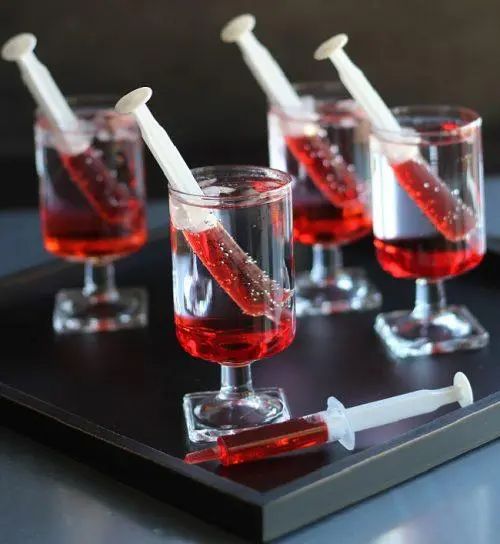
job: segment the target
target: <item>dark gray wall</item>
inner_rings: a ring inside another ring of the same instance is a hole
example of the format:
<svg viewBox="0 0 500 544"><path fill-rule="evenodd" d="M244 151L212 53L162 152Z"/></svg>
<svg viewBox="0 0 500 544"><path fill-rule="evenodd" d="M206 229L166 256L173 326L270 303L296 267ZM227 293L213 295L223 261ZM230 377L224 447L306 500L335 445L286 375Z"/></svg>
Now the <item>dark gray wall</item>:
<svg viewBox="0 0 500 544"><path fill-rule="evenodd" d="M20 31L31 31L39 37L38 54L49 67L65 93L122 93L140 85L149 85L156 91L150 106L193 166L209 162L264 161L266 157L264 99L241 59L236 47L219 42L219 31L225 21L241 12L253 12L258 19L256 34L273 52L293 80L335 78L335 71L328 62L319 63L312 59L312 52L320 42L334 33L346 32L351 36L347 51L365 71L389 104L446 102L463 104L477 109L484 115L488 140L487 165L493 171L499 164L495 143L500 132L500 108L498 94L500 83L500 3L496 0L118 0L2 0L0 7L0 41ZM0 158L31 156L31 101L13 65L0 61L0 116L4 123Z"/></svg>

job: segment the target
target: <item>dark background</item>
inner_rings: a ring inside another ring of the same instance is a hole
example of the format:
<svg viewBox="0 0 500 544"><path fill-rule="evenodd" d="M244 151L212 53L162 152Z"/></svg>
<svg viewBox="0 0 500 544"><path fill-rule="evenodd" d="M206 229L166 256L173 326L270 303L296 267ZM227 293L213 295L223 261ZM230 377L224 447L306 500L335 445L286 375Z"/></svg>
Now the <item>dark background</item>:
<svg viewBox="0 0 500 544"><path fill-rule="evenodd" d="M0 41L4 41L15 33L29 30L39 37L37 52L66 94L97 93L121 94L138 86L149 85L155 90L150 105L191 166L219 163L266 163L265 99L243 62L236 46L224 44L219 39L220 28L227 20L240 13L251 12L257 16L256 34L272 51L292 80L331 79L337 75L330 62L315 62L311 55L320 42L339 31L349 33L348 53L362 68L389 104L430 103L462 104L477 109L484 117L486 170L491 173L500 170L500 108L498 94L500 83L500 3L495 0L161 0L2 0L0 8ZM0 116L3 128L0 149L0 164L4 178L1 207L34 204L37 198L37 183L32 160L32 100L22 85L16 66L0 61ZM155 165L149 162L148 189L151 196L165 196L163 181Z"/></svg>

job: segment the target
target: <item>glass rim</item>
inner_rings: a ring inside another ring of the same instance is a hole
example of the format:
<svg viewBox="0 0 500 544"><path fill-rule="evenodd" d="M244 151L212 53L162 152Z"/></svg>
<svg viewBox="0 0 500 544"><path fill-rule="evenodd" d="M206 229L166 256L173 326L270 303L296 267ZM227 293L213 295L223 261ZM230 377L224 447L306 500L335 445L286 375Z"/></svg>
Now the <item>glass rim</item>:
<svg viewBox="0 0 500 544"><path fill-rule="evenodd" d="M458 120L464 121L464 124L448 129L438 129L417 131L419 136L438 139L444 137L448 138L451 136L466 137L470 135L471 130L481 127L482 123L482 119L478 112L471 108L458 105L434 104L429 105L419 104L410 104L412 105L397 106L390 108L391 112L397 117L411 116L415 117L419 114L422 116L427 114L430 117L446 116L453 117ZM386 141L396 141L407 140L409 135L408 128L404 126L399 130L395 130L378 128L376 125L372 125L372 131L375 136Z"/></svg>
<svg viewBox="0 0 500 544"><path fill-rule="evenodd" d="M229 178L233 174L235 178L252 177L258 179L259 174L264 178L270 178L262 181L280 181L282 184L278 187L271 188L260 193L261 197L266 201L277 198L288 191L294 179L292 175L280 170L264 166L244 164L230 164L226 165L211 165L194 168L190 170L197 181L203 176L208 179L211 177L217 179L217 172L227 172ZM233 196L229 194L215 195L194 194L176 189L169 182L168 187L169 194L173 195L177 198L189 200L189 204L231 204L245 203L245 201L255 200L255 196L250 197L245 195ZM257 205L264 202L258 201Z"/></svg>
<svg viewBox="0 0 500 544"><path fill-rule="evenodd" d="M307 94L307 90L318 89L318 97L311 93L313 97L319 101L323 98L323 102L334 104L338 106L338 113L352 116L358 114L360 118L366 116L361 108L350 95L345 87L340 80L312 80L310 81L301 81L292 83L293 88L301 94ZM321 119L322 114L317 112L306 112L302 109L291 107L283 108L275 103L269 102L268 110L285 119L293 121L317 121ZM332 94L330 96L326 95L323 97L319 96L322 89Z"/></svg>
<svg viewBox="0 0 500 544"><path fill-rule="evenodd" d="M78 116L78 111L83 111L87 110L96 113L100 111L105 112L109 112L128 125L132 128L139 128L133 115L118 113L114 108L115 104L120 98L120 94L106 93L88 93L90 94L72 95L63 95L76 114L79 121L88 122L92 122L92 120L87 120ZM47 127L42 125L43 120L49 121L40 107L36 107L34 113L35 125L47 132L53 132L54 128L51 126ZM82 130L66 130L57 132L64 134L74 134L89 133L93 131L83 127Z"/></svg>

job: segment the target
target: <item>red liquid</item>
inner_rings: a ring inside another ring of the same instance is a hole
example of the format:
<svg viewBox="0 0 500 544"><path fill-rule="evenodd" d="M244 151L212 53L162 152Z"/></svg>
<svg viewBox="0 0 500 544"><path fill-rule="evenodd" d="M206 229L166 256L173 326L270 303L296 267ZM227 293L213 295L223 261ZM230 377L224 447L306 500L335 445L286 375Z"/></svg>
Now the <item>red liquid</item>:
<svg viewBox="0 0 500 544"><path fill-rule="evenodd" d="M237 366L259 359L277 354L289 346L295 336L295 324L290 312L283 312L279 321L274 322L264 317L259 318L241 315L226 319L220 318L197 318L175 315L176 334L180 344L190 355L213 362Z"/></svg>
<svg viewBox="0 0 500 544"><path fill-rule="evenodd" d="M255 461L288 452L320 445L328 442L328 430L326 425L317 415L310 418L293 419L287 422L269 425L218 438L217 442L220 454L220 462L225 466Z"/></svg>
<svg viewBox="0 0 500 544"><path fill-rule="evenodd" d="M185 237L192 249L220 286L241 309L245 313L252 316L261 316L266 315L272 319L281 314L281 310L291 296L291 291L283 288L274 281L264 272L260 268L250 256L242 250L236 242L221 225L217 223L214 227L198 233L194 233L187 230L183 231Z"/></svg>
<svg viewBox="0 0 500 544"><path fill-rule="evenodd" d="M293 211L294 219L294 239L303 244L310 245L319 243L337 245L347 244L362 238L370 233L372 228L372 221L365 208L357 203L351 206L346 206L341 208L333 207L329 202L320 200L308 202L302 202L297 199L294 203Z"/></svg>
<svg viewBox="0 0 500 544"><path fill-rule="evenodd" d="M472 209L466 205L458 196L453 195L448 186L433 173L428 164L422 161L408 160L401 163L391 165L401 186L425 215L442 235L450 241L455 242L462 240L476 226L476 218Z"/></svg>
<svg viewBox="0 0 500 544"><path fill-rule="evenodd" d="M52 211L42 206L42 216L44 240L44 245L47 251L66 259L82 261L91 258L116 257L125 255L135 252L143 246L147 239L146 222L142 205L135 199L131 199L130 203L132 220L124 220L124 225L115 224L111 225L103 220L91 209L84 211Z"/></svg>
<svg viewBox="0 0 500 544"><path fill-rule="evenodd" d="M126 141L118 142L100 142L101 149L90 148L85 152L74 157L62 155L52 148L47 149L46 162L50 175L41 182L41 215L45 248L50 252L66 259L82 261L88 259L114 258L135 252L143 246L147 238L144 199L140 196L142 191L137 185L133 160L133 144ZM112 171L106 167L99 156L100 151L106 156L113 167Z"/></svg>
<svg viewBox="0 0 500 544"><path fill-rule="evenodd" d="M326 424L317 414L280 423L267 425L258 428L241 431L233 435L222 436L217 439L217 446L188 454L185 458L186 463L196 463L213 460L218 460L222 465L226 466L261 460L267 458L297 450L321 445L328 442L328 429Z"/></svg>
<svg viewBox="0 0 500 544"><path fill-rule="evenodd" d="M317 136L309 137L305 136L293 137L288 136L286 140L288 148L297 161L304 166L309 177L320 192L324 195L327 200L337 207L341 207L352 202L358 195L357 187L358 183L353 169L348 166L340 154L334 153L328 140Z"/></svg>
<svg viewBox="0 0 500 544"><path fill-rule="evenodd" d="M294 240L306 245L321 244L341 245L353 242L370 233L372 222L366 207L359 199L359 190L362 186L352 167L348 166L341 154L333 152L328 139L317 137L287 137L286 140L289 151L297 162L305 168L308 178L301 181L294 193ZM348 146L344 151L348 153Z"/></svg>
<svg viewBox="0 0 500 544"><path fill-rule="evenodd" d="M478 242L473 240L469 242L462 241L453 243L440 236L433 238L422 238L386 241L375 239L376 256L382 268L396 278L402 278L415 279L419 278L432 279L440 279L461 274L476 267L483 258L484 253Z"/></svg>
<svg viewBox="0 0 500 544"><path fill-rule="evenodd" d="M112 176L109 170L101 159L98 152L90 146L86 151L75 156L60 154L61 160L69 176L99 216L108 223L121 223L130 217L133 207L130 202L130 190L124 183L119 183L116 177Z"/></svg>

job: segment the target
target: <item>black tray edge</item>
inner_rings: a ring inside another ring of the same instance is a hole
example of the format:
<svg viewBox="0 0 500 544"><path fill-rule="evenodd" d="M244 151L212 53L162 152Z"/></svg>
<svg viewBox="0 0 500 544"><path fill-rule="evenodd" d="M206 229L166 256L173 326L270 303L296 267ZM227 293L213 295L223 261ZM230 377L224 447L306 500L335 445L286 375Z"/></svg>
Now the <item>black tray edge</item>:
<svg viewBox="0 0 500 544"><path fill-rule="evenodd" d="M209 523L218 525L243 536L251 534L259 540L262 536L262 500L259 493L241 484L224 479L200 468L185 465L183 461L133 440L98 426L82 418L65 414L66 419L72 419L71 423L61 420L57 413L58 408L0 383L0 424L21 433L96 469L105 475L141 491L150 496L194 515ZM204 507L200 510L191 499L195 493ZM174 499L168 489L173 486L176 490ZM245 532L240 528L245 519Z"/></svg>
<svg viewBox="0 0 500 544"><path fill-rule="evenodd" d="M357 456L350 457L344 469L328 476L324 475L321 481L311 481L298 491L294 491L268 502L263 508L263 527L262 538L266 542L297 529L430 470L450 460L500 437L500 393L495 393L475 403L468 408L456 410L417 428L387 443L364 450ZM405 465L414 465L410 475L401 468ZM368 491L366 484L369 480L372 491ZM317 480L319 474L315 471L313 479ZM301 479L311 479L312 474ZM303 500L306 493L308 500Z"/></svg>
<svg viewBox="0 0 500 544"><path fill-rule="evenodd" d="M267 542L304 526L421 474L500 436L500 393L493 394L464 409L455 410L383 444L366 449L345 459L345 468L330 475L326 467L267 493L258 493L240 484L224 479L197 467L187 467L181 460L100 427L77 416L70 424L57 416L58 408L7 386L0 385L0 422L93 467L114 479L235 533ZM203 509L193 508L192 493L205 496ZM173 485L179 490L174 500L164 489ZM414 466L409 476L402 468L407 462ZM299 491L293 490L299 481L303 486ZM283 490L287 488L292 489L283 497ZM369 480L371 492L364 485ZM245 519L245 530L240 526ZM217 509L210 506L217 503Z"/></svg>

